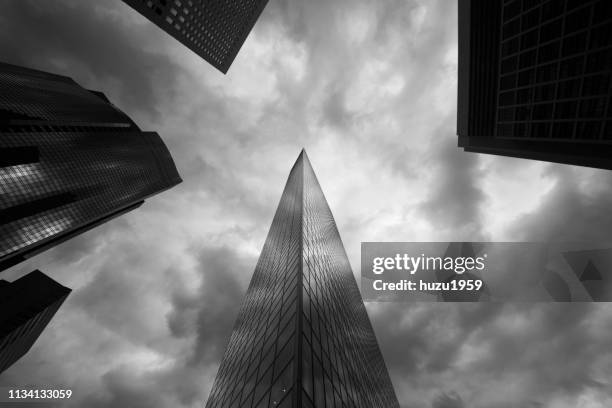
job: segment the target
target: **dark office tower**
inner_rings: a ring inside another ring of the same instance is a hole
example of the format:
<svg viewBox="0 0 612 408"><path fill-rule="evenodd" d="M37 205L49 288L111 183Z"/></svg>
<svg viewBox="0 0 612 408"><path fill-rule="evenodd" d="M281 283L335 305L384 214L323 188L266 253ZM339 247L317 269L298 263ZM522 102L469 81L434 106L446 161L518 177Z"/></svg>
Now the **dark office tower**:
<svg viewBox="0 0 612 408"><path fill-rule="evenodd" d="M267 3L267 0L122 0L222 72L226 73Z"/></svg>
<svg viewBox="0 0 612 408"><path fill-rule="evenodd" d="M74 236L141 205L145 198L176 185L181 181L168 150L156 132L143 132L123 113L111 104L102 93L85 90L69 78L6 64L0 62L0 271Z"/></svg>
<svg viewBox="0 0 612 408"><path fill-rule="evenodd" d="M10 283L4 280L0 280L0 374L27 353L71 291L39 271L36 270Z"/></svg>
<svg viewBox="0 0 612 408"><path fill-rule="evenodd" d="M206 408L259 408L263 407L298 408L324 407L377 408L391 408L399 406L363 302L332 215L306 154L302 151L290 174L220 367L207 404Z"/></svg>
<svg viewBox="0 0 612 408"><path fill-rule="evenodd" d="M458 130L459 145L467 151L494 154L608 169L612 168L612 0L459 0Z"/></svg>

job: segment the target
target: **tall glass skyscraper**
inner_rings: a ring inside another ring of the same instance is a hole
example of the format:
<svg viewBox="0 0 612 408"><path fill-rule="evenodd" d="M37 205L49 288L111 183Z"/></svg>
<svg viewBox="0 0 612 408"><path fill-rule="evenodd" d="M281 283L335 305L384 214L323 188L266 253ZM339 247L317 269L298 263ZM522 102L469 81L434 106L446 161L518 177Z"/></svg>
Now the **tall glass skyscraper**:
<svg viewBox="0 0 612 408"><path fill-rule="evenodd" d="M122 0L126 3L222 72L226 73L263 10L268 0L225 0L221 1L211 0Z"/></svg>
<svg viewBox="0 0 612 408"><path fill-rule="evenodd" d="M36 270L12 282L0 280L0 374L8 368L26 353L27 353L43 331L71 291L39 271Z"/></svg>
<svg viewBox="0 0 612 408"><path fill-rule="evenodd" d="M329 407L390 408L399 407L385 364L331 212L306 154L303 150L292 169L269 232L208 400L206 408L254 408L271 407L294 408Z"/></svg>
<svg viewBox="0 0 612 408"><path fill-rule="evenodd" d="M459 0L458 113L457 130L459 146L468 151L612 169L612 2L608 0Z"/></svg>
<svg viewBox="0 0 612 408"><path fill-rule="evenodd" d="M130 118L110 103L103 94L82 88L70 78L7 64L0 63L0 271L108 220L140 206L144 199L178 184L181 180L169 152L157 133L141 131Z"/></svg>

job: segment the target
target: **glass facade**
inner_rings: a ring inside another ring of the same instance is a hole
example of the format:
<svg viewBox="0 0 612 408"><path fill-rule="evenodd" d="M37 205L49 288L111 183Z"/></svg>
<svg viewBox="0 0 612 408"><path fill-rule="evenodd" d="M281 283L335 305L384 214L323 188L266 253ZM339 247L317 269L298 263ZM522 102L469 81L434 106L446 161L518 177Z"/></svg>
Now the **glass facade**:
<svg viewBox="0 0 612 408"><path fill-rule="evenodd" d="M41 272L36 270L18 279L11 283L0 279L0 374L27 353L72 290L59 284Z"/></svg>
<svg viewBox="0 0 612 408"><path fill-rule="evenodd" d="M499 73L499 87L496 135L505 138L531 138L549 141L572 139L612 139L612 110L610 88L612 61L612 6L609 1L594 0L566 1L551 0L539 1L512 0L503 3L502 16Z"/></svg>
<svg viewBox="0 0 612 408"><path fill-rule="evenodd" d="M137 127L130 118L110 103L102 93L88 90L83 88L70 78L63 76L4 63L0 63L0 124L6 130L18 131L22 129L30 129L34 126L52 126L56 129L69 130L70 126L87 126L99 128L126 128Z"/></svg>
<svg viewBox="0 0 612 408"><path fill-rule="evenodd" d="M207 404L206 408L229 407L334 407L399 407L389 376L332 215L304 150L292 169L241 309Z"/></svg>
<svg viewBox="0 0 612 408"><path fill-rule="evenodd" d="M468 151L496 154L602 168L612 169L612 3L608 0L459 0L458 124L459 146Z"/></svg>
<svg viewBox="0 0 612 408"><path fill-rule="evenodd" d="M0 270L7 268L39 252L141 204L145 198L178 184L181 180L168 151L159 136L153 132L143 132L124 114L108 102L102 94L83 89L69 78L0 63L0 193Z"/></svg>
<svg viewBox="0 0 612 408"><path fill-rule="evenodd" d="M222 1L202 0L122 0L222 72L226 73L268 1L266 0L226 0Z"/></svg>

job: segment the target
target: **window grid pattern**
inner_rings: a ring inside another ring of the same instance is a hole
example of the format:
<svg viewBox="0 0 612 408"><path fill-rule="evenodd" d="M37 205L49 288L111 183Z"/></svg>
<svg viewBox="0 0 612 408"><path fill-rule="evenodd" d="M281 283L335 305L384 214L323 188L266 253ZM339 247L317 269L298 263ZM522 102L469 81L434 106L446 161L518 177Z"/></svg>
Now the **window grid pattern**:
<svg viewBox="0 0 612 408"><path fill-rule="evenodd" d="M68 288L64 287L40 272L36 270L11 283L0 281L4 284L0 287L0 373L9 367L28 351L50 321L70 292Z"/></svg>
<svg viewBox="0 0 612 408"><path fill-rule="evenodd" d="M386 367L364 305L332 214L309 160L304 158L303 222L302 327L302 369L303 407L332 408L386 408L399 407Z"/></svg>
<svg viewBox="0 0 612 408"><path fill-rule="evenodd" d="M295 366L298 296L297 291L299 282L301 223L301 164L295 164L285 188L240 311L206 406L212 408L294 407L295 395Z"/></svg>
<svg viewBox="0 0 612 408"><path fill-rule="evenodd" d="M0 126L0 264L5 265L11 259L18 259L23 253L135 204L150 196L173 186L181 181L168 150L157 134L152 132L142 132L135 127L124 128L92 126L63 126L64 121L77 122L81 120L115 120L117 109L107 103L98 105L99 115L90 107L72 110L80 102L82 89L65 77L19 68L21 77L14 75L17 68L0 63L0 96L5 120ZM16 161L3 160L14 151L36 151ZM38 125L32 126L12 123L16 115L25 115L31 124L34 119ZM58 89L74 87L80 90L45 93L57 84ZM35 102L37 83L40 91L49 97ZM86 100L90 95L97 101L103 100L89 91L85 91ZM25 91L15 86L20 82L28 84Z"/></svg>
<svg viewBox="0 0 612 408"><path fill-rule="evenodd" d="M0 125L6 130L10 124L12 128L17 124L25 124L45 126L45 131L49 128L51 123L64 124L69 123L75 126L86 124L93 124L97 126L128 127L135 126L127 116L103 98L103 95L89 91L81 87L71 79L63 76L46 73L4 63L0 63L0 84L2 92L0 94Z"/></svg>
<svg viewBox="0 0 612 408"><path fill-rule="evenodd" d="M36 200L67 192L75 195L75 201L66 204L37 211L31 210L29 214L7 223L0 222L0 259L24 248L97 219L167 188L179 181L162 169L156 157L165 157L170 160L169 154L155 133L119 132L103 132L48 132L10 133L0 134L0 149L24 146L37 146L40 153L39 162L5 167L0 167L0 215L18 206L25 206L27 214L28 204Z"/></svg>
<svg viewBox="0 0 612 408"><path fill-rule="evenodd" d="M221 364L207 403L206 408L315 407L319 408L368 407L380 408L399 407L382 357L332 215L307 157L304 151L292 169ZM279 385L278 378L285 378Z"/></svg>
<svg viewBox="0 0 612 408"><path fill-rule="evenodd" d="M228 69L266 4L268 0L123 0L128 4L157 25L218 69L225 73Z"/></svg>
<svg viewBox="0 0 612 408"><path fill-rule="evenodd" d="M603 142L612 138L612 3L608 0L505 0L501 9L502 16L499 66L498 105L495 134L498 138L548 141Z"/></svg>
<svg viewBox="0 0 612 408"><path fill-rule="evenodd" d="M460 24L462 38L459 41L459 68L469 67L467 81L459 81L458 94L468 96L458 104L458 115L468 120L463 122L467 134L477 136L491 136L494 132L496 112L498 72L499 65L497 56L499 48L499 37L491 33L498 33L501 15L500 10L500 0L468 0L470 5L468 12L470 21L477 21L477 24L472 24L466 29L465 24ZM463 13L467 2L460 0L459 10ZM470 91L462 87L467 83ZM461 80L465 75L462 70ZM478 114L467 114L472 112L478 112Z"/></svg>

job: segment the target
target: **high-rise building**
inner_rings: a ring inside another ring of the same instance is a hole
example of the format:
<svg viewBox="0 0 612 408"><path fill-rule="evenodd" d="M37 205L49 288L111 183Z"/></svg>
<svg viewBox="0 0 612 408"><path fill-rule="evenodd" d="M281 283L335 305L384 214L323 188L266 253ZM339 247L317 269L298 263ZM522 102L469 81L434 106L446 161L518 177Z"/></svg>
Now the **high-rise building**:
<svg viewBox="0 0 612 408"><path fill-rule="evenodd" d="M222 72L226 73L266 5L268 0L225 0L221 1L207 0L122 0L155 24Z"/></svg>
<svg viewBox="0 0 612 408"><path fill-rule="evenodd" d="M0 374L28 352L69 294L72 290L61 285L38 270L36 270L12 282L0 280Z"/></svg>
<svg viewBox="0 0 612 408"><path fill-rule="evenodd" d="M457 131L460 147L467 151L517 157L608 169L612 169L612 2L608 0L459 0L458 114Z"/></svg>
<svg viewBox="0 0 612 408"><path fill-rule="evenodd" d="M206 408L257 408L266 407L299 408L317 407L386 408L399 407L385 364L331 212L306 154L303 150L291 171L228 345L207 403Z"/></svg>
<svg viewBox="0 0 612 408"><path fill-rule="evenodd" d="M141 131L130 118L111 104L102 93L84 89L67 77L0 63L0 271L74 236L141 205L144 199L178 184L181 180L169 152L157 133Z"/></svg>

